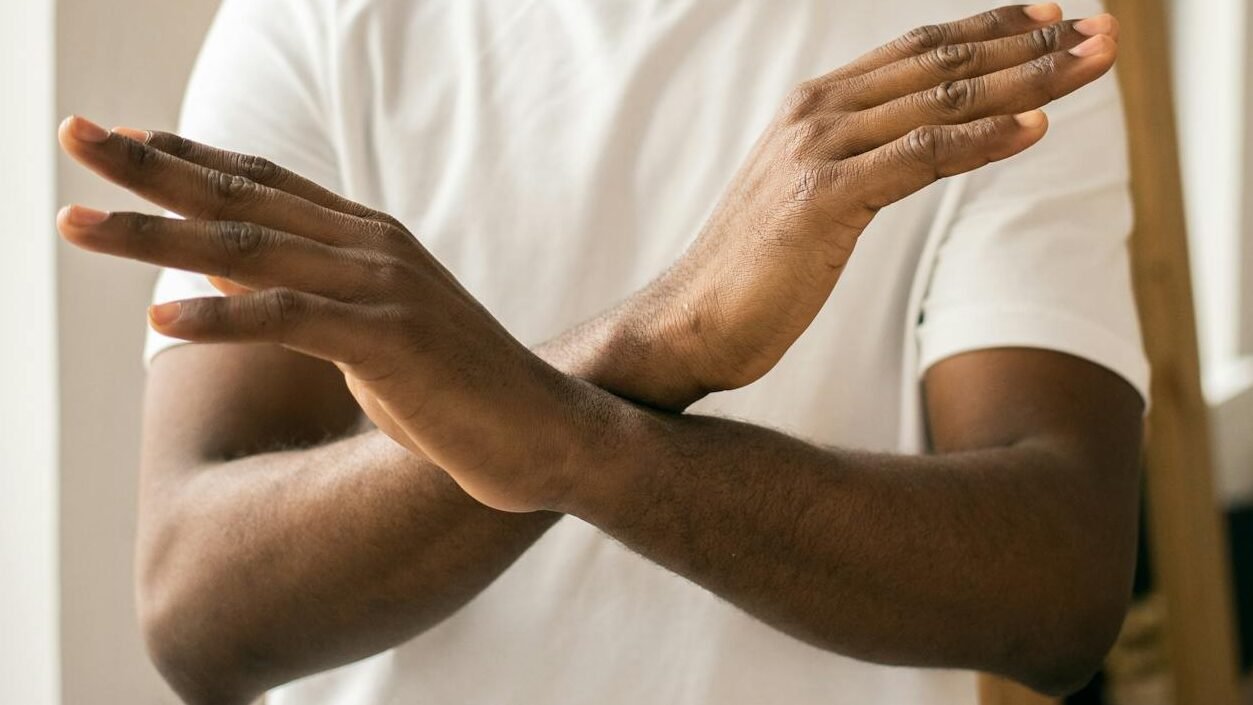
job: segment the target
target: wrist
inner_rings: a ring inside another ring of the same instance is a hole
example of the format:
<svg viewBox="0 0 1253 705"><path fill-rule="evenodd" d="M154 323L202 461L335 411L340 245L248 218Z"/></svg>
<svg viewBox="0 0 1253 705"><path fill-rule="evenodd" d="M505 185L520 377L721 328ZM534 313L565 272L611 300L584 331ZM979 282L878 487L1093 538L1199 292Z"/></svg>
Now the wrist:
<svg viewBox="0 0 1253 705"><path fill-rule="evenodd" d="M632 404L596 388L589 388L587 403L578 414L565 472L564 492L549 510L579 517L592 523L599 523L608 519L623 506L623 499L635 491L643 480L643 469L649 467L660 415Z"/></svg>
<svg viewBox="0 0 1253 705"><path fill-rule="evenodd" d="M702 370L708 369L698 323L692 316L691 307L676 303L682 298L668 294L656 295L644 292L616 309L607 321L606 348L611 352L604 359L615 361L608 373L607 384L598 385L610 392L655 408L680 412L715 389L708 386Z"/></svg>

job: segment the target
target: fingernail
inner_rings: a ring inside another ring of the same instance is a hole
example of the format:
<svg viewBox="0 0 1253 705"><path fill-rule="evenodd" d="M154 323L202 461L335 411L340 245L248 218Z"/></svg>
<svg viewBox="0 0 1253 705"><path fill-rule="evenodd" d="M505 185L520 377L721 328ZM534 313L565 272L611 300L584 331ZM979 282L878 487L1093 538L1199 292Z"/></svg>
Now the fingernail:
<svg viewBox="0 0 1253 705"><path fill-rule="evenodd" d="M109 131L89 120L80 116L74 116L71 128L74 136L81 141L92 143L99 143L105 141L110 135Z"/></svg>
<svg viewBox="0 0 1253 705"><path fill-rule="evenodd" d="M1114 19L1112 15L1108 14L1103 14L1079 20L1073 24L1073 28L1079 33L1085 36L1091 37L1101 34L1112 35L1114 31Z"/></svg>
<svg viewBox="0 0 1253 705"><path fill-rule="evenodd" d="M162 326L167 325L177 319L181 313L181 302L171 302L162 304L150 306L148 311L149 317L152 323L158 326Z"/></svg>
<svg viewBox="0 0 1253 705"><path fill-rule="evenodd" d="M114 127L113 132L142 143L147 143L151 138L151 132L144 130L139 130L127 127Z"/></svg>
<svg viewBox="0 0 1253 705"><path fill-rule="evenodd" d="M69 223L80 226L92 226L100 224L109 218L111 214L107 211L103 211L79 205L73 205L67 208L66 218Z"/></svg>
<svg viewBox="0 0 1253 705"><path fill-rule="evenodd" d="M1037 22L1045 22L1060 19L1062 12L1060 6L1055 3L1041 3L1024 6L1023 11L1028 17Z"/></svg>
<svg viewBox="0 0 1253 705"><path fill-rule="evenodd" d="M1087 39L1078 45L1069 50L1069 53L1077 57L1086 57L1096 55L1101 53L1105 50L1108 39L1103 35L1097 35Z"/></svg>
<svg viewBox="0 0 1253 705"><path fill-rule="evenodd" d="M1044 114L1041 110L1034 110L1015 115L1014 119L1022 126L1029 129L1036 129L1044 125L1046 118Z"/></svg>

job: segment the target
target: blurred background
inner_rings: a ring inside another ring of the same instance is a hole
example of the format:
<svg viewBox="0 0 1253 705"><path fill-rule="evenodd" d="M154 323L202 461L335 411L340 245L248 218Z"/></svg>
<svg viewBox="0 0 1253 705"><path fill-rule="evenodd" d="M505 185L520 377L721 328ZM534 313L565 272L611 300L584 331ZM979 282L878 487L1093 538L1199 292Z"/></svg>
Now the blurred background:
<svg viewBox="0 0 1253 705"><path fill-rule="evenodd" d="M217 0L0 0L0 330L0 599L0 703L18 705L101 703L167 704L177 702L146 659L136 626L131 583L140 398L143 384L141 349L154 269L124 261L87 255L60 244L52 223L59 205L78 201L109 209L143 208L142 204L67 163L56 151L55 126L68 113L81 113L103 123L173 130L185 81ZM1155 78L1174 85L1204 403L1208 413L1215 505L1221 508L1230 544L1222 546L1237 604L1230 618L1239 628L1244 702L1253 704L1253 689L1247 676L1253 655L1253 70L1253 4L1245 0L1166 0L1172 71ZM1157 638L1161 609L1149 598L1134 617L1143 623L1111 670L1148 683L1168 677ZM1170 702L1169 686L1124 690L1124 703ZM1073 702L1100 702L1116 689L1107 682ZM1151 570L1146 562L1142 587L1151 593Z"/></svg>

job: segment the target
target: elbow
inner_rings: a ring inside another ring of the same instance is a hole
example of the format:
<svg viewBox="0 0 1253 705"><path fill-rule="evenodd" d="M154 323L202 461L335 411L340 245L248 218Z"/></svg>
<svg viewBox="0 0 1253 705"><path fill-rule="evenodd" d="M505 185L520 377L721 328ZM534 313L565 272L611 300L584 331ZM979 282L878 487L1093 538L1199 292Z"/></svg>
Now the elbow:
<svg viewBox="0 0 1253 705"><path fill-rule="evenodd" d="M140 627L149 656L161 675L184 702L190 705L245 705L264 689L248 683L238 654L249 652L230 628L230 621L221 611L229 606L214 598L209 581L192 566L180 565L170 551L163 551L163 558L155 563L140 553L140 573L136 595Z"/></svg>
<svg viewBox="0 0 1253 705"><path fill-rule="evenodd" d="M1127 490L1123 501L1103 501L1102 506L1122 506L1124 511L1095 510L1067 519L1052 552L1042 551L1020 573L1027 578L1017 583L1018 596L1013 618L1001 623L1009 628L1011 637L1000 642L1011 646L1000 652L996 671L1050 697L1067 696L1087 685L1102 667L1121 630L1131 599L1137 540L1134 490ZM1125 477L1136 478L1133 468Z"/></svg>
<svg viewBox="0 0 1253 705"><path fill-rule="evenodd" d="M197 616L192 605L180 604L180 600L150 599L141 602L140 615L141 628L149 656L160 674L187 705L244 705L250 701L252 696L239 681L239 671L226 661L230 649L212 641L198 623L204 618Z"/></svg>
<svg viewBox="0 0 1253 705"><path fill-rule="evenodd" d="M1015 680L1041 694L1053 698L1063 698L1076 692L1088 684L1100 668L1102 660L1073 654L1061 658L1055 658L1046 663L1037 664L1030 670L1015 676Z"/></svg>
<svg viewBox="0 0 1253 705"><path fill-rule="evenodd" d="M1072 603L1056 613L1040 616L1031 632L1033 637L1016 640L1017 646L1010 650L1002 672L1026 686L1044 695L1060 698L1071 694L1085 686L1100 669L1118 634L1130 597L1128 591L1118 596L1097 597L1090 594L1079 604Z"/></svg>

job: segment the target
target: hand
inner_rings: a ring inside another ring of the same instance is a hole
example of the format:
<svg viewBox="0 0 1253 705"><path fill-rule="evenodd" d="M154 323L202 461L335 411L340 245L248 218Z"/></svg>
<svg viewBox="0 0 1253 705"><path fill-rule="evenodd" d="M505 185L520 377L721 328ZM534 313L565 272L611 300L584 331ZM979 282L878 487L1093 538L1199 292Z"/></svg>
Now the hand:
<svg viewBox="0 0 1253 705"><path fill-rule="evenodd" d="M98 174L189 220L130 213L104 213L74 205L58 215L58 227L68 242L89 250L194 271L228 280L237 295L172 302L151 308L151 323L160 333L197 342L271 342L336 363L365 412L393 440L441 465L472 497L499 510L526 511L555 505L570 478L569 451L591 444L576 437L582 416L572 409L591 388L556 372L515 341L398 222L388 216L346 200L261 159L220 151L166 133L109 132L79 117L64 122L59 137L66 152Z"/></svg>
<svg viewBox="0 0 1253 705"><path fill-rule="evenodd" d="M597 416L606 398L540 362L492 319L396 220L334 195L259 158L219 151L163 133L108 132L81 119L71 119L60 131L65 151L101 175L190 220L184 221L131 213L105 214L74 206L57 217L63 236L82 248L208 274L240 284L233 297L192 300L154 307L151 324L163 334L198 341L277 343L337 363L367 415L394 440L440 464L472 497L499 510L524 511L557 506L578 478L574 450L596 445L582 419ZM1023 150L1042 136L1044 125L1005 117L977 118L1035 108L1103 74L1113 60L1113 42L1102 34L1085 57L1043 52L1078 40L1071 24L933 54L970 57L960 66L936 70L974 77L946 86L943 95L967 96L946 112L917 89L936 80L921 69L930 57L903 39L800 89L757 147L700 237L676 267L627 303L627 313L649 313L654 335L674 342L672 363L691 372L673 376L676 394L653 402L677 408L704 392L749 383L771 367L806 326L831 291L857 236L876 210L943 175L967 170ZM908 35L970 41L996 34L985 21L971 20ZM1000 9L1003 35L1033 24ZM517 428L518 418L534 419L532 428ZM870 107L853 111L857 95ZM897 90L894 101L877 94Z"/></svg>
<svg viewBox="0 0 1253 705"><path fill-rule="evenodd" d="M919 28L833 72L797 87L757 144L692 246L674 267L614 312L618 340L651 361L650 369L685 366L666 375L675 385L657 405L680 409L709 392L745 386L769 371L810 323L834 288L863 230L879 210L938 180L1017 154L1039 141L1047 129L1044 115L1036 109L1102 76L1115 62L1117 24L1112 16L1102 15L1078 22L1061 22L1060 8L1051 4L1027 8L1013 5L949 24ZM635 399L631 379L609 379L605 388Z"/></svg>

